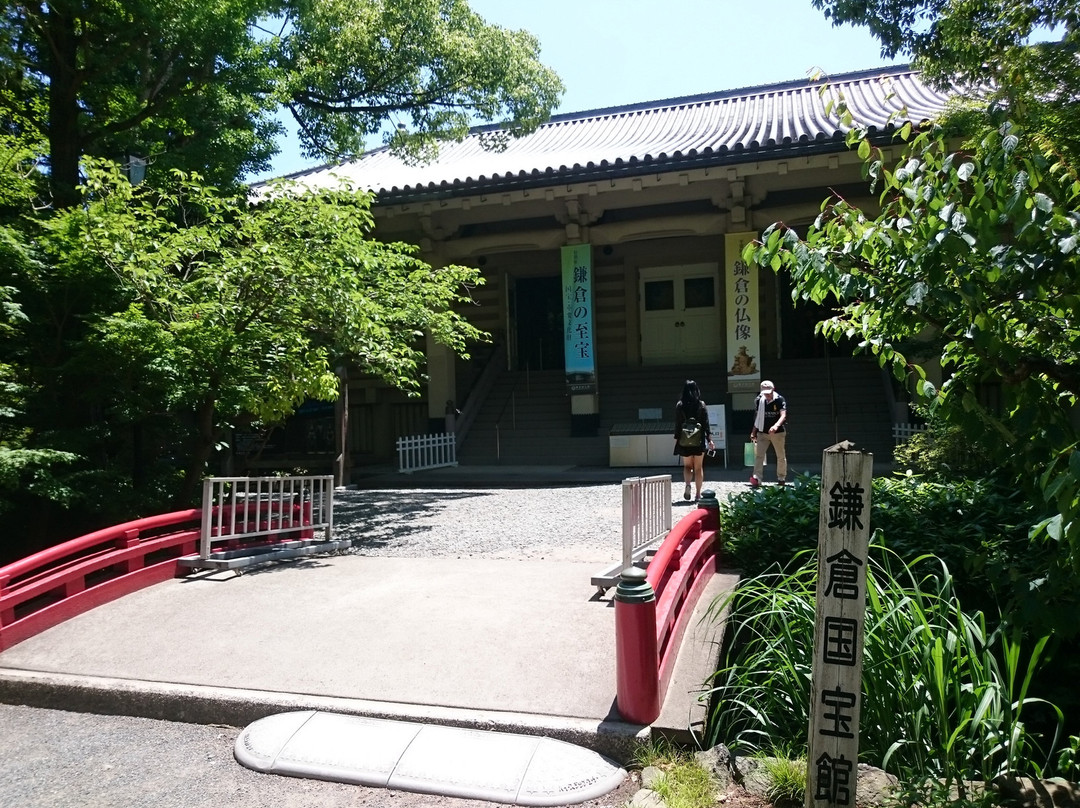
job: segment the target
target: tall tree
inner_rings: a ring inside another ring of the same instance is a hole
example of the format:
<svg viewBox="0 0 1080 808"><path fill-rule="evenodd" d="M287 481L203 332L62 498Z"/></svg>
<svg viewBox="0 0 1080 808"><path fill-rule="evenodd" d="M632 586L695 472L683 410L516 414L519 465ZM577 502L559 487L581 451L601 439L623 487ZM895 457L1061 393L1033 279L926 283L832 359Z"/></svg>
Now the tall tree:
<svg viewBox="0 0 1080 808"><path fill-rule="evenodd" d="M1047 76L1068 76L1076 69L1077 2L942 0L814 0L835 19L868 25L882 40L885 53L908 52L939 80L967 80L970 103L925 132L899 131L906 144L898 161L891 161L855 126L849 140L864 158L865 175L879 194L879 210L864 211L839 198L829 198L803 240L781 222L767 230L761 242L748 250L759 263L790 272L798 299L838 302L837 314L818 327L833 339L856 337L901 379L915 381L918 392L936 415L966 430L1048 513L1033 535L1047 561L1046 575L1037 581L1017 581L1015 616L1034 601L1042 606L1036 620L1071 634L1077 631L1061 604L1074 601L1076 575L1080 573L1080 461L1077 407L1080 395L1080 182L1076 134L1065 122L1080 120L1072 84L1048 93ZM1036 24L1063 26L1063 44L1029 48L1024 44ZM928 381L925 363L940 365L947 379L940 388Z"/></svg>
<svg viewBox="0 0 1080 808"><path fill-rule="evenodd" d="M427 267L408 246L369 243L368 198L357 193L283 194L251 204L238 185L247 174L267 168L282 129L277 117L285 109L297 120L305 153L331 159L355 156L381 131L385 143L412 159L429 154L442 139L463 137L470 124L496 121L522 133L540 125L557 103L563 85L538 59L538 43L529 34L486 24L461 0L146 0L52 0L44 4L13 0L0 13L0 137L16 137L31 159L0 164L0 255L0 311L0 328L10 333L0 354L0 448L29 452L0 456L0 506L35 474L48 498L66 503L81 498L95 519L115 519L162 505L165 493L183 504L224 428L242 418L280 419L306 397L333 398L331 368L351 362L408 390L423 376L416 342L423 331L459 350L478 333L448 311L476 276L470 269ZM135 169L137 157L148 162L145 183L134 188L97 169L98 158ZM176 451L179 437L190 438L186 451ZM175 464L183 464L183 485L178 485Z"/></svg>
<svg viewBox="0 0 1080 808"><path fill-rule="evenodd" d="M365 141L391 121L387 142L414 156L429 150L440 139L462 137L470 123L506 120L513 129L527 132L548 117L563 90L558 78L538 61L538 43L529 34L488 25L461 0L242 0L126 0L122 3L73 0L7 3L0 19L0 78L15 104L39 94L48 102L33 122L47 138L52 196L60 208L78 201L79 161L83 155L106 157L125 165L134 156L150 160L151 173L176 166L198 171L221 185L267 167L282 127L273 116L284 104L299 123L302 145L308 155L349 158L363 150Z"/></svg>
<svg viewBox="0 0 1080 808"><path fill-rule="evenodd" d="M1075 105L1075 88L1080 87L1080 60L1076 59L1080 39L1080 4L1075 0L811 0L835 25L852 24L867 27L882 44L882 56L911 58L926 80L942 88L961 86L980 93L990 104L1008 108L1013 116L1022 117L1029 131L1045 131L1059 146L1069 151L1074 161L1080 156L1080 106ZM1058 41L1042 41L1057 35Z"/></svg>
<svg viewBox="0 0 1080 808"><path fill-rule="evenodd" d="M311 193L276 193L253 207L244 196L224 196L179 172L167 188L134 188L113 174L91 173L92 201L51 220L52 237L66 241L73 233L86 260L114 272L130 304L98 320L86 354L108 360L114 373L123 366L158 407L186 416L182 422L192 424L183 482L175 498L178 505L188 505L216 445L226 437L225 427L247 416L270 424L281 420L307 399L332 400L338 391L334 369L347 360L398 388L415 389L421 384L423 334L427 333L460 353L481 334L454 311L454 304L465 300L469 288L482 282L477 270L453 265L435 270L415 257L415 247L371 240L370 195L342 188Z"/></svg>

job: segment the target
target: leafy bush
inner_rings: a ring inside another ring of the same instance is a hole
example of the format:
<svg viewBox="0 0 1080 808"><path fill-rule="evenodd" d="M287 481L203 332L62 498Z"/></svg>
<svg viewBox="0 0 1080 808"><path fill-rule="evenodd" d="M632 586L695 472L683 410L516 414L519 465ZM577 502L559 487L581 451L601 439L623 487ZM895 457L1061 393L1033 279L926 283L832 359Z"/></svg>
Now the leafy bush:
<svg viewBox="0 0 1080 808"><path fill-rule="evenodd" d="M993 468L988 453L970 441L960 428L932 420L925 431L914 435L896 447L893 452L896 468L917 474L948 478L978 478L987 476Z"/></svg>
<svg viewBox="0 0 1080 808"><path fill-rule="evenodd" d="M871 499L870 528L880 540L904 560L929 554L944 561L949 568L965 573L957 585L960 598L969 609L998 614L1001 604L1017 604L1010 612L1018 611L1021 599L1028 603L1023 623L1046 630L1059 627L1047 621L1052 615L1036 614L1030 586L1048 562L1051 548L1041 552L1029 544L1028 533L1042 516L1017 491L991 480L927 481L911 475L874 478ZM786 570L796 553L817 547L819 526L820 477L801 474L794 486L761 488L737 494L721 505L725 560L751 577L770 569Z"/></svg>
<svg viewBox="0 0 1080 808"><path fill-rule="evenodd" d="M880 544L873 544L868 567L860 738L860 759L894 772L907 782L922 782L924 778L943 778L960 786L967 779L987 780L1006 771L1037 775L1049 773L1056 736L1042 737L1028 729L1026 714L1037 703L1059 728L1063 717L1057 708L1029 695L1028 688L1046 643L1045 638L1032 645L1025 660L1020 646L999 629L989 629L983 613L966 614L961 608L947 564L924 556L907 563ZM727 605L731 606L727 654L713 680L712 707L707 729L707 744L725 743L742 752L800 747L808 729L817 568L813 552L799 555L799 564L788 573L770 572L741 582L735 591L711 605L710 613L716 620Z"/></svg>

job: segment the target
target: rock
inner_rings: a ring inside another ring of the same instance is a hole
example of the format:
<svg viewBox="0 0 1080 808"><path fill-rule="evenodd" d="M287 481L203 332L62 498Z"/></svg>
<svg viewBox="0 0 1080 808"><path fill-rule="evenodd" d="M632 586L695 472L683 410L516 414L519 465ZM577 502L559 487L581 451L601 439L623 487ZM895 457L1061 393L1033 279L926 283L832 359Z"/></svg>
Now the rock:
<svg viewBox="0 0 1080 808"><path fill-rule="evenodd" d="M644 789L652 789L655 785L657 781L663 778L664 774L663 770L654 766L646 766L641 773L641 784Z"/></svg>
<svg viewBox="0 0 1080 808"><path fill-rule="evenodd" d="M644 788L636 792L626 805L626 808L667 808L666 803L662 800L658 794L650 789Z"/></svg>
<svg viewBox="0 0 1080 808"><path fill-rule="evenodd" d="M1042 780L1024 777L1008 776L1000 776L992 781L991 785L1003 802L1023 808L1075 808L1080 805L1080 785L1058 778Z"/></svg>
<svg viewBox="0 0 1080 808"><path fill-rule="evenodd" d="M900 784L896 777L882 770L864 763L859 763L858 770L856 801L857 806L881 806L890 805L896 802L895 796Z"/></svg>
<svg viewBox="0 0 1080 808"><path fill-rule="evenodd" d="M767 771L762 764L766 758L734 756L725 745L721 744L711 749L696 754L696 759L710 774L716 782L719 790L726 791L733 786L740 787L748 793L768 800L772 784ZM860 808L869 808L873 806L886 806L894 803L899 784L896 777L867 764L859 764L855 803ZM1059 803L1055 804L1022 806L1022 808L1080 808L1080 800L1074 804Z"/></svg>
<svg viewBox="0 0 1080 808"><path fill-rule="evenodd" d="M695 759L711 776L716 782L721 790L727 789L732 783L732 771L731 764L733 756L725 744L719 744L713 748L695 753Z"/></svg>

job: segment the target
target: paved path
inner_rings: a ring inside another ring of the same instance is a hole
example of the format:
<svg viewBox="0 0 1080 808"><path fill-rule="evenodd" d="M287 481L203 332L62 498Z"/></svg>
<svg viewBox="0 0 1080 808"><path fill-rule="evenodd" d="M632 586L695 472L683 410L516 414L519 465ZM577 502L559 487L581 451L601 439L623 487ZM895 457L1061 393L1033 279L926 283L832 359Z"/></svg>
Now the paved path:
<svg viewBox="0 0 1080 808"><path fill-rule="evenodd" d="M588 579L617 556L618 534L612 536L610 550L554 536L549 528L539 532L562 551L538 557L458 558L447 555L407 557L344 554L266 565L240 576L230 572L199 575L160 584L78 616L0 654L0 702L241 727L264 716L291 710L315 710L385 719L539 735L578 744L625 761L642 728L623 724L614 710L614 611L609 597L599 598ZM686 679L677 672L664 711L676 727L691 720L691 696L714 666L717 636L696 628L685 641L698 650L684 655L700 668ZM532 513L527 489L513 494L515 518L533 527L551 523L550 513ZM461 527L461 514L436 508L448 521L421 531L426 535L441 531L451 538ZM608 495L618 502L621 470L614 470ZM560 496L562 506L573 508L573 487ZM601 489L579 494L607 497ZM734 580L718 576L717 588ZM563 470L552 471L564 485Z"/></svg>

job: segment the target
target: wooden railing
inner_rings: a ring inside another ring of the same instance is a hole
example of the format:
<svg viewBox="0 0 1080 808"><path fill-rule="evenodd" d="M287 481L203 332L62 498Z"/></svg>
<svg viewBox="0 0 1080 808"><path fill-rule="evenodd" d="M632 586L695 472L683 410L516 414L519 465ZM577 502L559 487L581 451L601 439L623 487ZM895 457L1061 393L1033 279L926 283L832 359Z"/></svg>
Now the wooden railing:
<svg viewBox="0 0 1080 808"><path fill-rule="evenodd" d="M451 466L457 466L456 448L457 444L454 433L430 434L398 437L397 446L399 472L406 473L427 469Z"/></svg>

